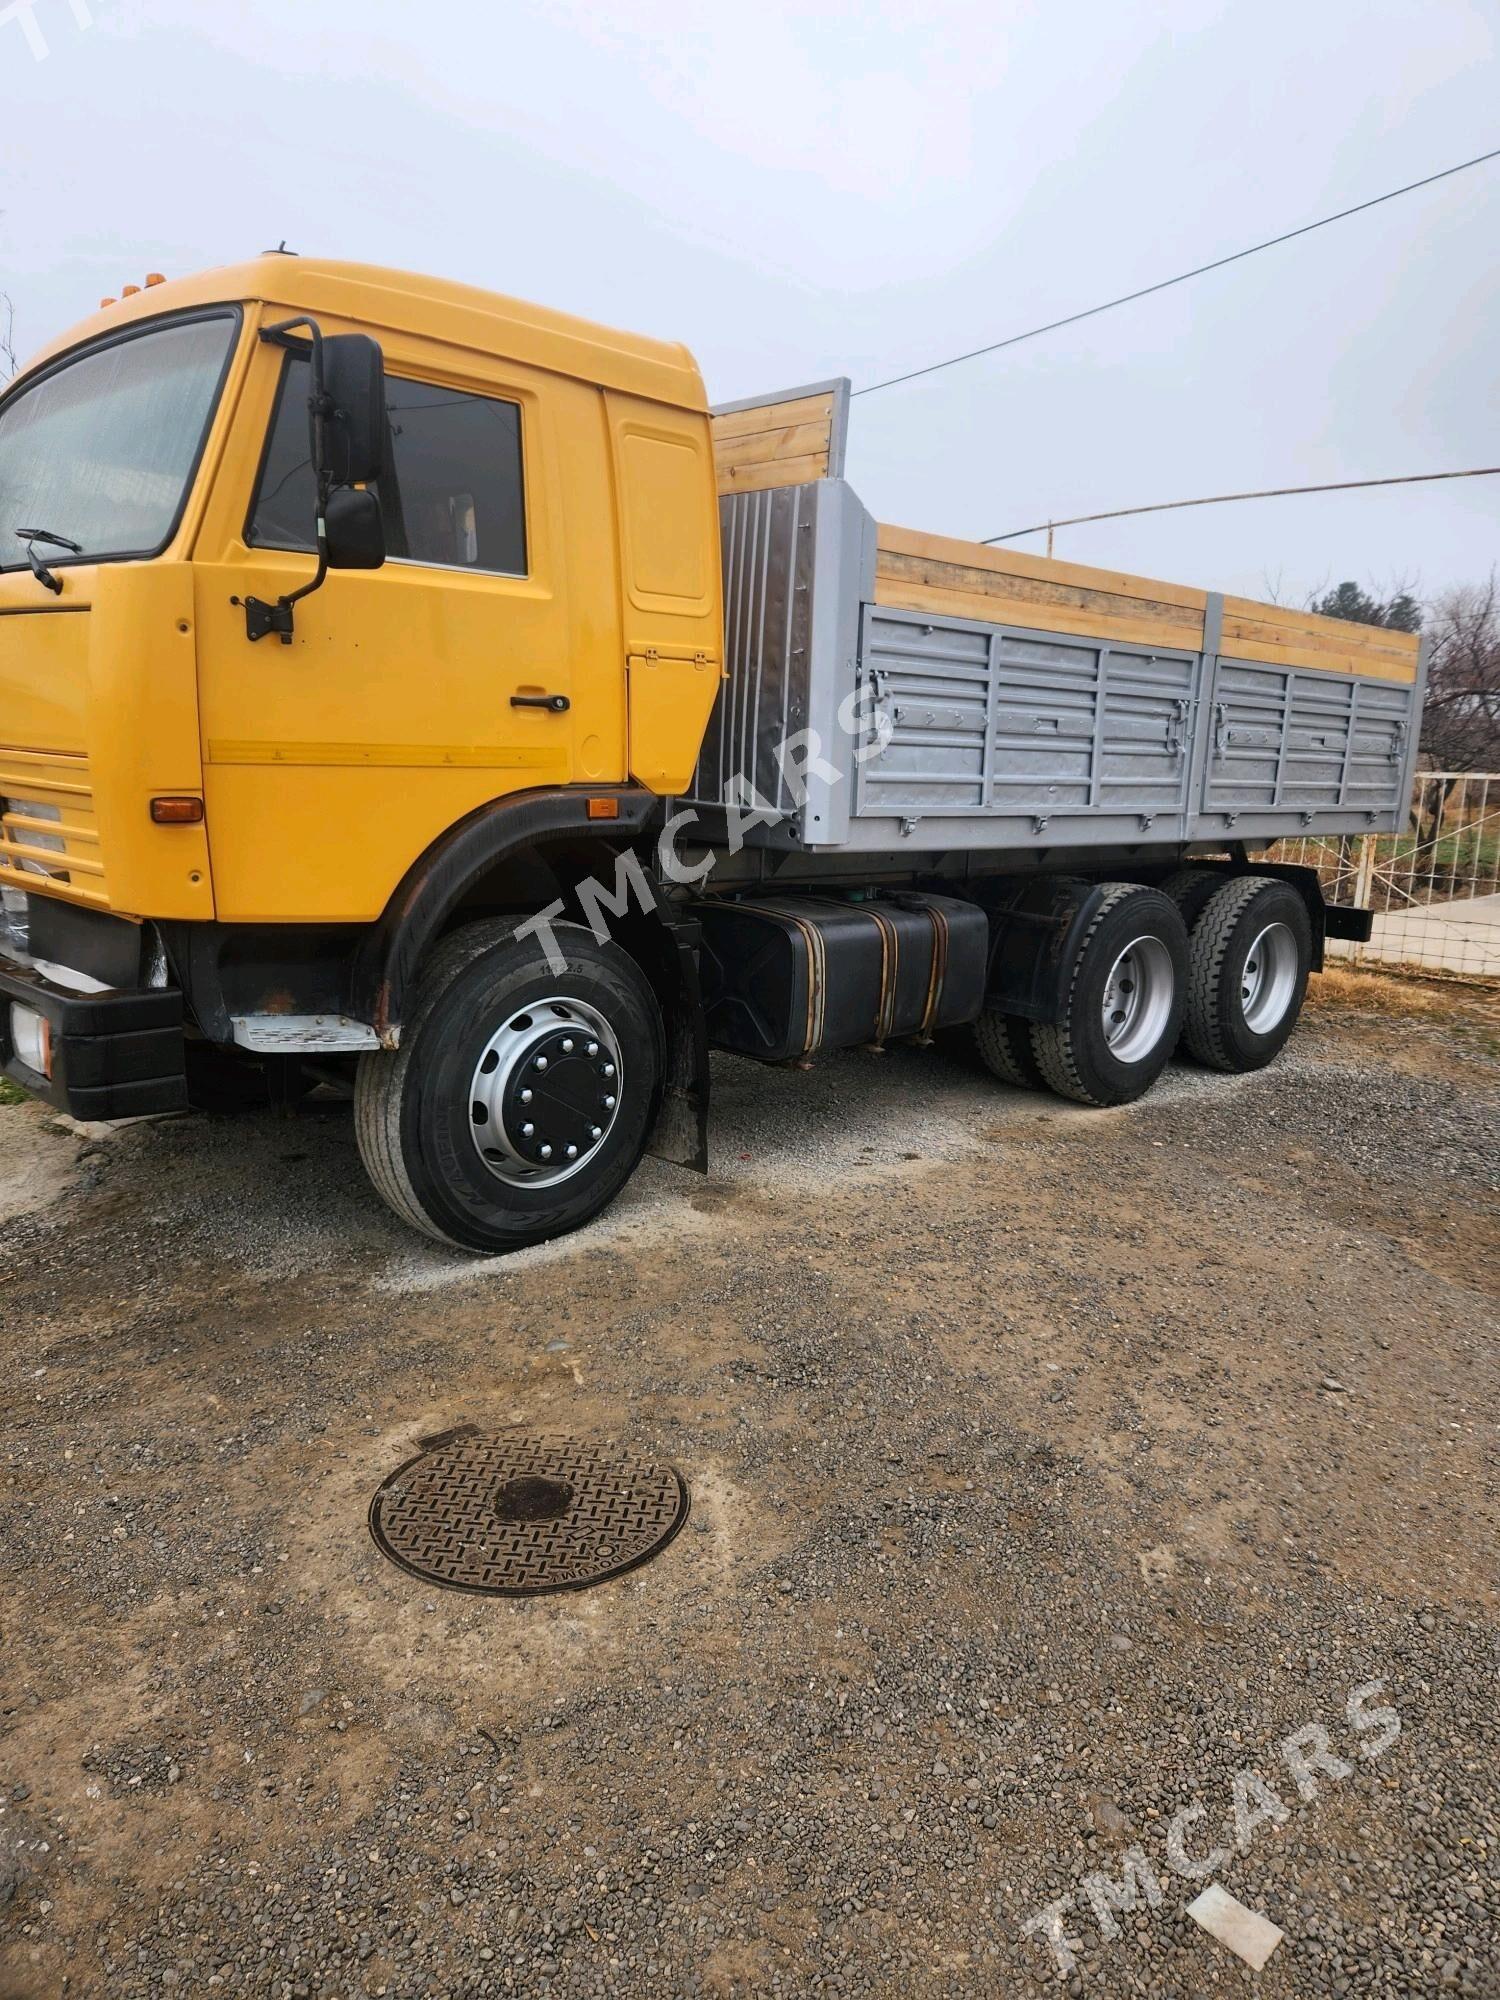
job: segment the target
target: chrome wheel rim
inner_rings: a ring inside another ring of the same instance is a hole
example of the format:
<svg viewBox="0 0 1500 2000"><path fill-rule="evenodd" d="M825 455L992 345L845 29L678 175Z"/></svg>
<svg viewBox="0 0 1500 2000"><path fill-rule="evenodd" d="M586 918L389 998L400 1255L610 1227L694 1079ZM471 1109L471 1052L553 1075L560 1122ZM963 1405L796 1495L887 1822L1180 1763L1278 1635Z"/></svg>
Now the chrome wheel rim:
<svg viewBox="0 0 1500 2000"><path fill-rule="evenodd" d="M598 1154L618 1117L625 1071L617 1037L603 1013L569 996L550 996L519 1007L487 1041L472 1076L467 1114L473 1143L487 1171L508 1184L543 1188L564 1181L584 1169Z"/></svg>
<svg viewBox="0 0 1500 2000"><path fill-rule="evenodd" d="M1241 975L1241 1003L1246 1024L1253 1034L1266 1035L1281 1023L1290 1008L1297 981L1298 955L1295 937L1288 926L1277 921L1261 931L1250 946Z"/></svg>
<svg viewBox="0 0 1500 2000"><path fill-rule="evenodd" d="M1175 973L1171 954L1162 939L1146 933L1132 940L1117 956L1105 981L1101 1009L1103 1031L1110 1053L1121 1063L1134 1064L1147 1058L1160 1043L1170 1022L1175 994Z"/></svg>

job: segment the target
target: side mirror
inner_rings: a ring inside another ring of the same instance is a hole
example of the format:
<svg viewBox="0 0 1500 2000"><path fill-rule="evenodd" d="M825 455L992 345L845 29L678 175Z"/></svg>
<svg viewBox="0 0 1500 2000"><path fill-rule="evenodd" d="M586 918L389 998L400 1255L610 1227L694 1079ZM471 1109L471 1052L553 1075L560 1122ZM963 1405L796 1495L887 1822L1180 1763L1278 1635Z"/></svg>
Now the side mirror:
<svg viewBox="0 0 1500 2000"><path fill-rule="evenodd" d="M325 336L321 343L324 402L323 463L319 468L338 487L360 486L378 478L384 462L387 424L382 350L377 342L363 334Z"/></svg>
<svg viewBox="0 0 1500 2000"><path fill-rule="evenodd" d="M243 599L247 638L252 643L274 634L284 646L293 644L295 605L323 587L329 568L367 570L382 567L386 557L381 507L376 493L367 489L384 469L387 421L382 350L376 341L362 334L324 336L314 318L302 316L262 328L259 338L289 347L291 333L306 330L311 344L310 441L319 508L317 569L310 581L268 603L252 596Z"/></svg>
<svg viewBox="0 0 1500 2000"><path fill-rule="evenodd" d="M327 560L329 569L354 570L374 570L385 564L386 552L381 509L377 493L363 488L339 487L329 495L325 513Z"/></svg>

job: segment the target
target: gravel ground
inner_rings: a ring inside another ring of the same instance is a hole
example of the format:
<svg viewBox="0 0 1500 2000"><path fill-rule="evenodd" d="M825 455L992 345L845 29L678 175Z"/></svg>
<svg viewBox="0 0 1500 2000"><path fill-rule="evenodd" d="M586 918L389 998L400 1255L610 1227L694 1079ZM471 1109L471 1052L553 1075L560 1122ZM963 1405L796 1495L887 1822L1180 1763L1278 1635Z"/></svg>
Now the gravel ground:
<svg viewBox="0 0 1500 2000"><path fill-rule="evenodd" d="M13 1202L0 1256L4 1294L0 1810L0 1995L530 1995L1500 1994L1495 1441L1500 1073L1494 1037L1463 1017L1386 1018L1321 1007L1271 1072L1230 1080L1176 1068L1144 1105L1100 1115L1000 1087L940 1053L847 1056L808 1076L722 1064L711 1180L648 1164L616 1210L583 1235L506 1261L466 1261L404 1234L362 1183L346 1109L314 1106L296 1121L182 1119L79 1140L30 1107L0 1106L0 1183ZM372 1490L428 1436L464 1422L616 1439L679 1464L693 1488L691 1521L656 1562L592 1592L520 1602L436 1591L386 1563L365 1529ZM1286 1939L1258 1978L1183 1914L1209 1878L1282 1927ZM1119 1881L1134 1848L1161 1892L1116 1913L1100 1884ZM1280 1743L1321 1724L1333 1768L1292 1773ZM1071 1971L1027 1921L1057 1898ZM1228 1849L1191 1881L1169 1864L1174 1824L1190 1859Z"/></svg>

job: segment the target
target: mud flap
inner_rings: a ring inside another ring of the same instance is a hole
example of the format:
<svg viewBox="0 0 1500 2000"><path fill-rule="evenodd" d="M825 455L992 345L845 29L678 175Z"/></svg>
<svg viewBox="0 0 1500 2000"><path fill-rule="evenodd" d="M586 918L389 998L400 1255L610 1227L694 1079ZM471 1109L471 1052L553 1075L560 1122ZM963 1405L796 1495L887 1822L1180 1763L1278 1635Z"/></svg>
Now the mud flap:
<svg viewBox="0 0 1500 2000"><path fill-rule="evenodd" d="M671 902L655 875L647 875L668 944L664 970L673 987L665 1012L665 1057L661 1108L644 1150L652 1156L706 1175L709 1171L708 1122L710 1096L709 1053L699 974L700 925Z"/></svg>

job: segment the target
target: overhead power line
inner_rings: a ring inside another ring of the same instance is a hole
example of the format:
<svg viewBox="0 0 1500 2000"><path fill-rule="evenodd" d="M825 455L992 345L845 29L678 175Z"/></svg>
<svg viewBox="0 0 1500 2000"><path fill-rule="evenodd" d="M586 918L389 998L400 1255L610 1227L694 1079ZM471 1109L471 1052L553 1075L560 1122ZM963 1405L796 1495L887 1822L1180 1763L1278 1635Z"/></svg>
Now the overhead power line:
<svg viewBox="0 0 1500 2000"><path fill-rule="evenodd" d="M853 396L866 395L926 376L1064 328L1165 290L1326 227L1500 157L1500 148L1496 148L1360 203L1157 282L1033 328L854 390Z"/></svg>
<svg viewBox="0 0 1500 2000"><path fill-rule="evenodd" d="M1128 507L1038 523L1023 529L983 538L982 545L991 545L1058 528L1151 513L1239 501L1435 481L1500 475L1500 466L1285 487L1215 495Z"/></svg>

